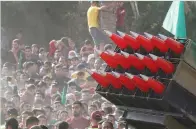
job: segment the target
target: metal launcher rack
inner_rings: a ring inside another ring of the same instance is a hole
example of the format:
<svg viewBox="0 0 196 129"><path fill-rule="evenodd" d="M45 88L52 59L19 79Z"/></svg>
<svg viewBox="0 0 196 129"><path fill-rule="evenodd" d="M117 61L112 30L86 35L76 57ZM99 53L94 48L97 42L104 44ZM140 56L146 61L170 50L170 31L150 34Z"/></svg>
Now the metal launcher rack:
<svg viewBox="0 0 196 129"><path fill-rule="evenodd" d="M97 72L91 73L92 77L99 83L95 91L124 111L123 117L125 117L128 123L134 126L138 129L166 129L164 128L173 129L196 129L196 56L196 44L191 40L184 39L179 41L162 35L156 36L146 33L143 35L133 32L129 35L121 32L117 35L108 31L105 31L106 33L117 46L114 52L108 51L103 52L97 51L102 59L108 64L104 73ZM96 79L97 75L102 77L100 78ZM134 57L129 60L130 55ZM123 77L124 77L124 80L119 78Z"/></svg>

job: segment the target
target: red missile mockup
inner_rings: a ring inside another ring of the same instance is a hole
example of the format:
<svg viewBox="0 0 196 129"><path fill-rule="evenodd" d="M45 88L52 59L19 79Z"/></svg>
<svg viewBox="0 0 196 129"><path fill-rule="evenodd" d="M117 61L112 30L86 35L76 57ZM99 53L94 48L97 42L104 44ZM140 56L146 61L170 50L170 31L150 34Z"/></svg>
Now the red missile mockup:
<svg viewBox="0 0 196 129"><path fill-rule="evenodd" d="M150 88L148 87L150 86L146 85L146 82L141 78L137 76L133 75L129 73L125 73L129 79L130 79L135 83L136 87L137 87L143 92L148 92Z"/></svg>
<svg viewBox="0 0 196 129"><path fill-rule="evenodd" d="M106 75L101 74L97 72L93 72L87 69L85 70L92 76L95 81L97 81L97 83L98 83L104 88L108 87L110 84L110 82L106 79L105 75L106 77Z"/></svg>
<svg viewBox="0 0 196 129"><path fill-rule="evenodd" d="M118 35L106 30L104 30L105 32L116 45L122 50L128 47L128 45L126 41Z"/></svg>
<svg viewBox="0 0 196 129"><path fill-rule="evenodd" d="M171 50L177 54L181 54L182 53L184 49L184 45L177 41L169 37L165 36L161 34L159 34L159 36Z"/></svg>
<svg viewBox="0 0 196 129"><path fill-rule="evenodd" d="M148 69L153 73L159 72L158 71L159 69L155 63L152 59L146 56L142 55L138 53L135 53L137 56Z"/></svg>
<svg viewBox="0 0 196 129"><path fill-rule="evenodd" d="M133 54L129 54L125 52L121 51L121 54L124 55L124 56L127 60L124 67L126 68L130 68L131 66L137 69L138 70L142 71L143 69L144 71L145 66L140 59Z"/></svg>
<svg viewBox="0 0 196 129"><path fill-rule="evenodd" d="M149 55L160 69L162 69L162 71L163 71L167 74L172 74L174 72L175 68L175 66L170 62L160 57L155 56L157 55L150 54Z"/></svg>
<svg viewBox="0 0 196 129"><path fill-rule="evenodd" d="M162 94L164 92L165 88L165 86L160 82L154 79L141 74L140 75L145 82L147 86L148 85L155 93L160 94Z"/></svg>
<svg viewBox="0 0 196 129"><path fill-rule="evenodd" d="M151 52L154 48L154 46L151 42L150 39L147 38L142 35L140 35L134 32L130 31L130 32L141 45L147 52Z"/></svg>
<svg viewBox="0 0 196 129"><path fill-rule="evenodd" d="M118 72L113 72L114 76L119 79L122 84L123 85L125 85L123 86L130 90L134 90L136 87L133 81L126 76L122 74L116 73Z"/></svg>
<svg viewBox="0 0 196 129"><path fill-rule="evenodd" d="M133 37L132 36L122 32L118 31L117 31L119 34L127 43L132 49L136 51L137 50L140 48L140 42L139 42Z"/></svg>
<svg viewBox="0 0 196 129"><path fill-rule="evenodd" d="M145 36L150 39L152 44L157 48L161 51L160 52L164 53L168 52L169 47L168 49L168 47L163 40L159 38L148 33L144 32Z"/></svg>
<svg viewBox="0 0 196 129"><path fill-rule="evenodd" d="M117 68L119 63L116 61L114 59L112 55L106 52L102 52L99 50L95 50L98 54L109 66L113 68Z"/></svg>
<svg viewBox="0 0 196 129"><path fill-rule="evenodd" d="M106 72L106 77L105 75L106 78L115 89L119 89L122 88L122 85L118 78L115 77L112 73L108 72Z"/></svg>

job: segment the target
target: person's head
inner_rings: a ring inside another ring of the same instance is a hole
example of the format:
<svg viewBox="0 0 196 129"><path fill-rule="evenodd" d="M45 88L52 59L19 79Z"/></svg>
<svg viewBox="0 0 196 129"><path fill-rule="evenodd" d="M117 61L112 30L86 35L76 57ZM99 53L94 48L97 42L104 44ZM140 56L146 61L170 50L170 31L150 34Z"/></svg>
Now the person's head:
<svg viewBox="0 0 196 129"><path fill-rule="evenodd" d="M94 125L98 125L98 124L102 119L102 115L100 111L94 111L90 114L91 118L91 124Z"/></svg>
<svg viewBox="0 0 196 129"><path fill-rule="evenodd" d="M34 84L29 84L28 86L27 84L26 90L27 88L26 92L27 90L28 94L35 95L35 90L36 88Z"/></svg>
<svg viewBox="0 0 196 129"><path fill-rule="evenodd" d="M52 110L53 110L51 106L44 106L43 108L47 117L50 117Z"/></svg>
<svg viewBox="0 0 196 129"><path fill-rule="evenodd" d="M105 115L112 114L113 114L113 108L110 106L106 107L104 107L103 110L105 114Z"/></svg>
<svg viewBox="0 0 196 129"><path fill-rule="evenodd" d="M94 111L98 110L96 105L90 104L92 105L88 106L88 114L91 115Z"/></svg>
<svg viewBox="0 0 196 129"><path fill-rule="evenodd" d="M103 63L103 61L99 58L95 60L94 68L97 70L100 70L101 66Z"/></svg>
<svg viewBox="0 0 196 129"><path fill-rule="evenodd" d="M38 54L38 51L39 49L37 44L32 44L32 48L31 46L32 50L33 55L34 54Z"/></svg>
<svg viewBox="0 0 196 129"><path fill-rule="evenodd" d="M42 125L46 125L47 124L47 120L46 116L42 114L42 115L37 116L37 117L39 120L39 124Z"/></svg>
<svg viewBox="0 0 196 129"><path fill-rule="evenodd" d="M47 58L47 53L44 48L40 48L39 51L39 58L43 61L45 61Z"/></svg>
<svg viewBox="0 0 196 129"><path fill-rule="evenodd" d="M29 78L28 74L23 73L23 74L20 75L20 82L27 82L25 81Z"/></svg>
<svg viewBox="0 0 196 129"><path fill-rule="evenodd" d="M40 81L37 86L37 90L40 90L42 92L40 93L45 93L45 91L47 88L47 84L45 82L41 81Z"/></svg>
<svg viewBox="0 0 196 129"><path fill-rule="evenodd" d="M59 123L58 128L59 129L68 129L69 128L69 124L67 122L63 121Z"/></svg>
<svg viewBox="0 0 196 129"><path fill-rule="evenodd" d="M104 47L104 51L111 50L109 51L113 51L113 48L111 44L106 44Z"/></svg>
<svg viewBox="0 0 196 129"><path fill-rule="evenodd" d="M67 103L68 104L73 104L76 100L76 98L74 94L72 93L68 93L67 95L66 93Z"/></svg>
<svg viewBox="0 0 196 129"><path fill-rule="evenodd" d="M90 54L88 57L87 63L91 66L94 66L95 60L95 55L94 54Z"/></svg>
<svg viewBox="0 0 196 129"><path fill-rule="evenodd" d="M31 111L32 107L31 104L24 102L26 103L22 103L20 106L21 111Z"/></svg>
<svg viewBox="0 0 196 129"><path fill-rule="evenodd" d="M32 52L32 51L30 46L25 46L25 55L28 56L26 57L31 56Z"/></svg>
<svg viewBox="0 0 196 129"><path fill-rule="evenodd" d="M55 71L54 71L56 76L61 77L59 76L63 76L62 66L58 64L58 65L55 66Z"/></svg>
<svg viewBox="0 0 196 129"><path fill-rule="evenodd" d="M118 6L121 7L123 7L124 3L123 1L119 2L118 1Z"/></svg>
<svg viewBox="0 0 196 129"><path fill-rule="evenodd" d="M91 6L98 6L99 5L99 1L91 1Z"/></svg>
<svg viewBox="0 0 196 129"><path fill-rule="evenodd" d="M68 38L68 44L70 48L74 49L75 48L75 44L73 40L70 38Z"/></svg>
<svg viewBox="0 0 196 129"><path fill-rule="evenodd" d="M7 109L14 108L14 106L15 106L13 102L9 101L7 101L5 105L6 110Z"/></svg>
<svg viewBox="0 0 196 129"><path fill-rule="evenodd" d="M18 95L13 95L11 99L11 100L15 105L16 108L20 107L20 96Z"/></svg>
<svg viewBox="0 0 196 129"><path fill-rule="evenodd" d="M71 58L70 57L71 63L71 65L76 66L78 65L79 61L78 57L76 56Z"/></svg>
<svg viewBox="0 0 196 129"><path fill-rule="evenodd" d="M8 129L18 129L19 123L18 125L18 121L14 118L11 118L7 120L6 123L5 128Z"/></svg>
<svg viewBox="0 0 196 129"><path fill-rule="evenodd" d="M28 117L26 121L26 125L27 129L30 129L31 127L39 124L39 119L37 117L31 116L29 117Z"/></svg>
<svg viewBox="0 0 196 129"><path fill-rule="evenodd" d="M84 89L80 92L82 92L81 99L85 101L90 101L88 100L92 97L89 90L88 89Z"/></svg>
<svg viewBox="0 0 196 129"><path fill-rule="evenodd" d="M52 81L51 77L47 76L44 76L43 79L43 83L44 81L47 85L48 87L52 82Z"/></svg>
<svg viewBox="0 0 196 129"><path fill-rule="evenodd" d="M7 110L7 117L10 118L17 118L18 114L18 112L15 108L11 108Z"/></svg>
<svg viewBox="0 0 196 129"><path fill-rule="evenodd" d="M61 120L67 121L65 120L67 120L69 116L68 117L68 112L64 110L62 111L60 111L58 115L58 119Z"/></svg>
<svg viewBox="0 0 196 129"><path fill-rule="evenodd" d="M80 117L82 114L83 105L82 104L80 101L75 101L72 105L72 112L74 117Z"/></svg>
<svg viewBox="0 0 196 129"><path fill-rule="evenodd" d="M66 60L65 57L61 56L59 59L58 63L63 66L67 65L66 66L68 65Z"/></svg>
<svg viewBox="0 0 196 129"><path fill-rule="evenodd" d="M30 128L31 129L42 129L41 126L37 125L35 125Z"/></svg>
<svg viewBox="0 0 196 129"><path fill-rule="evenodd" d="M57 50L62 51L64 49L65 45L61 40L58 40L56 46Z"/></svg>
<svg viewBox="0 0 196 129"><path fill-rule="evenodd" d="M115 124L115 116L111 114L110 114L106 116L107 121L111 122L111 123Z"/></svg>
<svg viewBox="0 0 196 129"><path fill-rule="evenodd" d="M14 39L12 42L12 49L18 50L19 48L19 41L20 43L19 39Z"/></svg>
<svg viewBox="0 0 196 129"><path fill-rule="evenodd" d="M113 129L113 124L111 122L105 121L102 123L102 129Z"/></svg>
<svg viewBox="0 0 196 129"><path fill-rule="evenodd" d="M60 50L56 50L54 54L54 59L57 60L60 58L61 54Z"/></svg>
<svg viewBox="0 0 196 129"><path fill-rule="evenodd" d="M54 82L51 84L51 94L56 94L57 92L58 90L59 92L59 87L58 83Z"/></svg>
<svg viewBox="0 0 196 129"><path fill-rule="evenodd" d="M60 101L56 101L55 103L54 101L54 105L53 109L56 111L58 111L62 109L63 107L62 103Z"/></svg>
<svg viewBox="0 0 196 129"><path fill-rule="evenodd" d="M35 64L37 63L31 62L27 62L26 67L27 68L25 68L28 73L36 73L38 69L37 65Z"/></svg>
<svg viewBox="0 0 196 129"><path fill-rule="evenodd" d="M40 125L41 128L43 129L47 129L49 128L44 125Z"/></svg>
<svg viewBox="0 0 196 129"><path fill-rule="evenodd" d="M85 39L85 44L83 44L87 47L92 47L92 42L91 41L87 39L86 41Z"/></svg>
<svg viewBox="0 0 196 129"><path fill-rule="evenodd" d="M24 111L24 113L23 111L21 115L22 119L22 122L25 127L26 125L26 121L28 117L33 116L33 113L30 111Z"/></svg>
<svg viewBox="0 0 196 129"><path fill-rule="evenodd" d="M18 82L20 79L21 74L22 74L24 73L20 70L17 70L15 73L15 78Z"/></svg>

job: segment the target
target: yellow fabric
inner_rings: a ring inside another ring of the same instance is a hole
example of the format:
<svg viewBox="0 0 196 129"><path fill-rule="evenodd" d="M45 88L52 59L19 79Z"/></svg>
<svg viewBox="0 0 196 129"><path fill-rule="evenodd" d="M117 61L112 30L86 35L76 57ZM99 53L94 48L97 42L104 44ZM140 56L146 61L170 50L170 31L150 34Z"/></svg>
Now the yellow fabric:
<svg viewBox="0 0 196 129"><path fill-rule="evenodd" d="M99 8L95 6L92 6L88 9L87 14L88 24L89 28L94 27L99 27L98 20Z"/></svg>
<svg viewBox="0 0 196 129"><path fill-rule="evenodd" d="M78 71L74 72L71 76L71 78L74 78L72 79L77 78ZM85 80L91 75L89 73L85 72L84 71L85 74L83 79Z"/></svg>

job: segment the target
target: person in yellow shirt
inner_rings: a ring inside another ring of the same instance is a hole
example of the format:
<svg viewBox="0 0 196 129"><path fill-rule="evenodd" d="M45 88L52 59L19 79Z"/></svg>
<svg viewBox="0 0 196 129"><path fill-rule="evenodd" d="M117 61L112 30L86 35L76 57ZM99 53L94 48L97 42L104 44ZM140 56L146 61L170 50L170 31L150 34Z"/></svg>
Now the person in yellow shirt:
<svg viewBox="0 0 196 129"><path fill-rule="evenodd" d="M87 18L89 30L89 32L94 42L96 48L102 50L103 50L104 47L104 43L108 42L109 38L99 29L99 13L102 9L103 10L108 7L112 5L98 7L99 2L97 1L91 1L91 5L88 10L87 13Z"/></svg>

